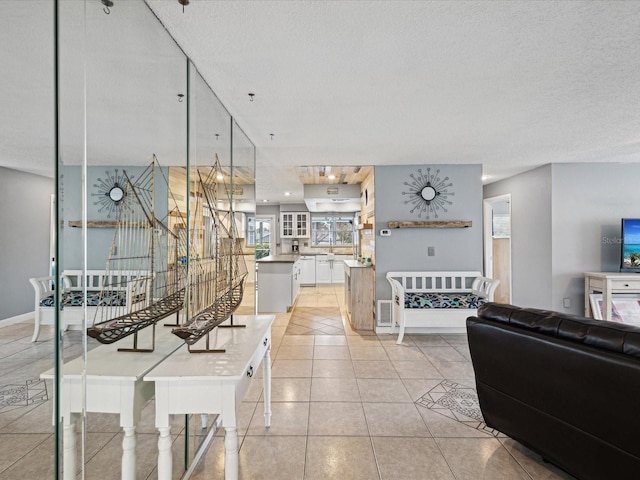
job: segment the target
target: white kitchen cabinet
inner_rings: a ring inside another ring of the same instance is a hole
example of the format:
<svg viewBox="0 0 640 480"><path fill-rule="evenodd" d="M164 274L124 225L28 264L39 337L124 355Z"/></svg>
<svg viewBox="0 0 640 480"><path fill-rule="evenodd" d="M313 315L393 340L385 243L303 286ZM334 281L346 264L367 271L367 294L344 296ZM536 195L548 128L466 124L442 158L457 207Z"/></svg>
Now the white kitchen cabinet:
<svg viewBox="0 0 640 480"><path fill-rule="evenodd" d="M309 238L310 234L309 212L280 212L280 238Z"/></svg>
<svg viewBox="0 0 640 480"><path fill-rule="evenodd" d="M316 285L316 260L314 256L301 256L299 260L300 270L300 285Z"/></svg>
<svg viewBox="0 0 640 480"><path fill-rule="evenodd" d="M316 256L316 284L325 283L344 283L345 279L344 274L344 260L350 258L346 255L335 255L330 254L326 255L320 255Z"/></svg>
<svg viewBox="0 0 640 480"><path fill-rule="evenodd" d="M336 256L333 262L332 269L332 283L345 283L345 275L344 260L348 258L347 256L336 255Z"/></svg>

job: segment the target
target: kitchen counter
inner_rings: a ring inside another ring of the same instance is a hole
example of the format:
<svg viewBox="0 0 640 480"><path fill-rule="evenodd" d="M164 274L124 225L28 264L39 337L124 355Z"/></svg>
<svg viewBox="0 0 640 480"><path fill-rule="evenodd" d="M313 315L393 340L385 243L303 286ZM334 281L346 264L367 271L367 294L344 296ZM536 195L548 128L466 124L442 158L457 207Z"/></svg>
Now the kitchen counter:
<svg viewBox="0 0 640 480"><path fill-rule="evenodd" d="M350 268L372 268L373 266L372 264L368 265L361 263L360 263L356 260L344 260L345 264Z"/></svg>
<svg viewBox="0 0 640 480"><path fill-rule="evenodd" d="M286 254L280 254L276 255L270 255L257 260L257 263L295 263L299 259L300 255Z"/></svg>

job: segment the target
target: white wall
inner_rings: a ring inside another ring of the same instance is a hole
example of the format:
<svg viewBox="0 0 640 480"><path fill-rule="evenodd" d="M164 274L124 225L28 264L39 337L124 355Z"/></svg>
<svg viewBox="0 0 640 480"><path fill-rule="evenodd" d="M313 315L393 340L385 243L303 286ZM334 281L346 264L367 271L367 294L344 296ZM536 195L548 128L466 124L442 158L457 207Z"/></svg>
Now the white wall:
<svg viewBox="0 0 640 480"><path fill-rule="evenodd" d="M0 320L34 311L34 292L28 278L50 275L50 198L54 191L54 183L53 179L0 167L0 201L3 206L0 215L0 262L2 266L0 278Z"/></svg>
<svg viewBox="0 0 640 480"><path fill-rule="evenodd" d="M385 277L387 271L454 270L475 270L482 271L482 170L481 165L398 165L394 166L376 166L374 172L375 187L376 249L376 299L391 299L390 287ZM411 180L410 175L417 174L420 168L424 175L429 167L432 174L440 169L439 177L443 180L446 176L453 185L449 190L454 192L454 196L450 197L452 204L446 206L447 212L440 212L439 217L429 220L472 220L472 228L448 228L444 229L424 228L392 229L389 237L380 236L380 229L387 228L387 222L395 220L427 220L424 216L418 217L417 213L410 213L411 206L405 203L408 197L401 192L409 190L404 183ZM427 247L435 247L435 256L428 256Z"/></svg>
<svg viewBox="0 0 640 480"><path fill-rule="evenodd" d="M484 186L484 199L510 193L511 197L512 304L540 308L552 308L552 286L550 281L552 272L551 215L551 167L548 165Z"/></svg>

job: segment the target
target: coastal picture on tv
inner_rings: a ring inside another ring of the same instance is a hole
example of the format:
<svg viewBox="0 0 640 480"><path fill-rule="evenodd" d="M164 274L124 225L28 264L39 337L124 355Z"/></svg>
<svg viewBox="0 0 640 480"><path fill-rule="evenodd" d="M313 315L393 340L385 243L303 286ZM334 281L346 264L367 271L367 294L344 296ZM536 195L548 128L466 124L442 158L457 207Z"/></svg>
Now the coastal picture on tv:
<svg viewBox="0 0 640 480"><path fill-rule="evenodd" d="M621 264L621 270L625 270L640 271L640 218L635 219L622 219L622 230L621 255L622 259Z"/></svg>

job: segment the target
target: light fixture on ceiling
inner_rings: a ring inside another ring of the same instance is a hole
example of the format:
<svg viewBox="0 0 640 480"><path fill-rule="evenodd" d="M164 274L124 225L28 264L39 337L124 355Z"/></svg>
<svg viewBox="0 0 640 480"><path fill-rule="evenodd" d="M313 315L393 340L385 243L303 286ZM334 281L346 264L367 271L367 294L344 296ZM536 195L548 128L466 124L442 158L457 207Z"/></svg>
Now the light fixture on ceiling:
<svg viewBox="0 0 640 480"><path fill-rule="evenodd" d="M288 192L284 192L285 197L286 196L290 196L291 194L291 192L290 192L286 191Z"/></svg>
<svg viewBox="0 0 640 480"><path fill-rule="evenodd" d="M254 100L255 94L253 93L248 93L250 103L251 102L255 101Z"/></svg>
<svg viewBox="0 0 640 480"><path fill-rule="evenodd" d="M270 200L265 199L262 200L263 203L266 203Z"/></svg>
<svg viewBox="0 0 640 480"><path fill-rule="evenodd" d="M110 14L110 7L113 7L114 3L112 0L102 0L102 3L104 6L103 10L107 15Z"/></svg>
<svg viewBox="0 0 640 480"><path fill-rule="evenodd" d="M215 135L216 140L219 140L219 136L220 136L217 132Z"/></svg>
<svg viewBox="0 0 640 480"><path fill-rule="evenodd" d="M335 180L336 176L334 174L330 174L328 177L329 180Z"/></svg>
<svg viewBox="0 0 640 480"><path fill-rule="evenodd" d="M216 178L218 181L222 181L224 178L223 174L222 173L218 173L216 176Z"/></svg>
<svg viewBox="0 0 640 480"><path fill-rule="evenodd" d="M180 94L182 93L178 94L177 93L178 99L178 100L181 104L183 102L184 98L184 94Z"/></svg>
<svg viewBox="0 0 640 480"><path fill-rule="evenodd" d="M274 134L273 133L268 134L270 135L270 138L273 142Z"/></svg>
<svg viewBox="0 0 640 480"><path fill-rule="evenodd" d="M184 14L184 7L190 3L190 0L178 0L178 3L182 5L183 12Z"/></svg>

